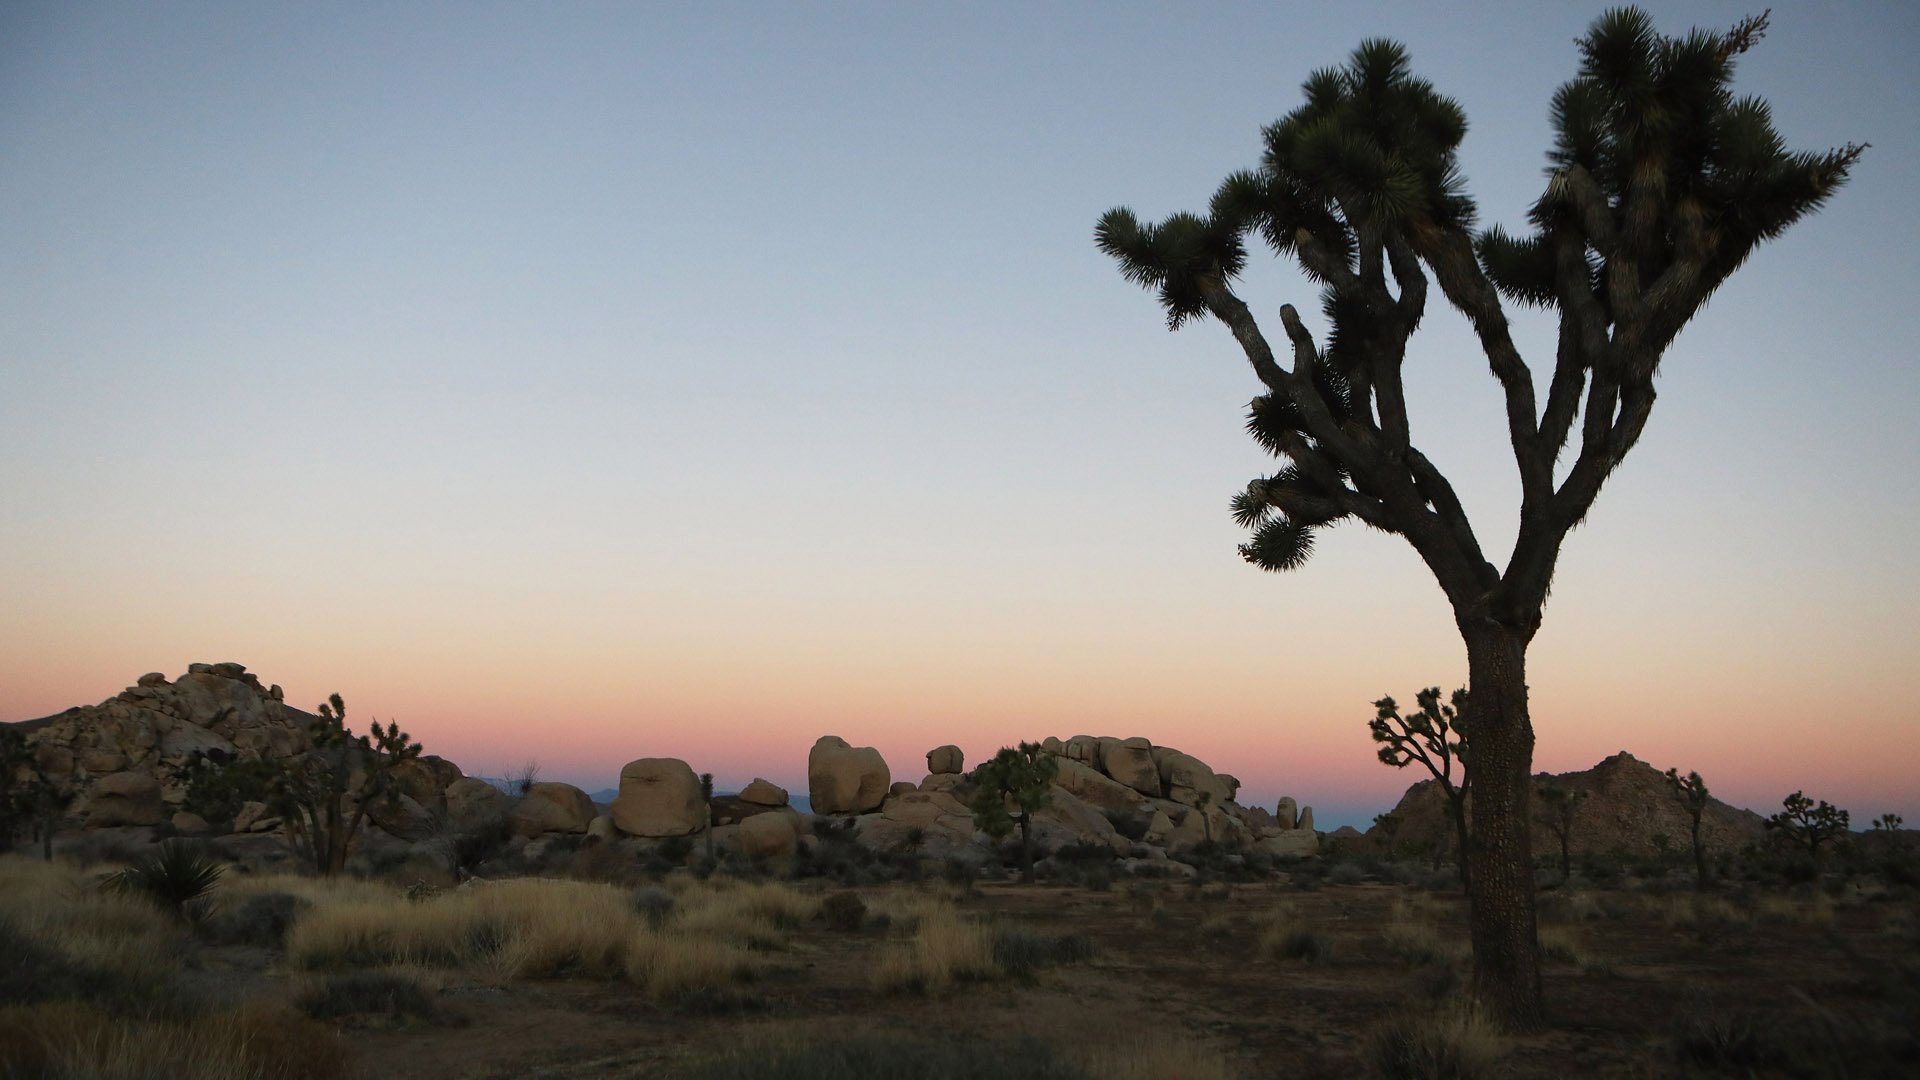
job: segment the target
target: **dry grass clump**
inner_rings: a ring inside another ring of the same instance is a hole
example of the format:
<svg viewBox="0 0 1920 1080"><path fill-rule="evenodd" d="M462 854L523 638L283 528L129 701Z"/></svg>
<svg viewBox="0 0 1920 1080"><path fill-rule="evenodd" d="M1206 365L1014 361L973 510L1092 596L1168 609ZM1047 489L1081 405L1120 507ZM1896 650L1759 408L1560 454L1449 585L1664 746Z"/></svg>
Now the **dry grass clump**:
<svg viewBox="0 0 1920 1080"><path fill-rule="evenodd" d="M119 894L102 887L106 874L79 870L67 865L10 856L0 860L0 919L16 934L55 953L73 966L92 972L126 992L157 985L174 969L174 952L184 934L179 922L139 896Z"/></svg>
<svg viewBox="0 0 1920 1080"><path fill-rule="evenodd" d="M287 935L287 955L293 967L325 971L398 964L465 968L489 982L568 976L629 980L659 1000L675 999L693 990L718 988L753 977L759 966L748 951L785 948L786 932L813 917L819 901L783 884L726 882L710 888L686 878L668 886L678 896L667 905L639 905L628 891L603 883L529 878L474 885L418 902L406 902L391 891L377 899L354 897L304 914Z"/></svg>
<svg viewBox="0 0 1920 1080"><path fill-rule="evenodd" d="M1577 933L1567 927L1544 925L1537 928L1536 937L1543 962L1580 966L1586 962L1585 946Z"/></svg>
<svg viewBox="0 0 1920 1080"><path fill-rule="evenodd" d="M1333 949L1332 938L1317 930L1295 925L1293 921L1293 908L1281 904L1255 920L1255 926L1260 930L1255 944L1258 955L1271 959L1301 960L1310 963L1326 962L1332 958Z"/></svg>
<svg viewBox="0 0 1920 1080"><path fill-rule="evenodd" d="M82 1003L66 1002L0 1009L0 1075L53 1079L169 1077L173 1080L333 1080L351 1075L346 1047L323 1025L283 1010L242 1006L175 1021L132 1018Z"/></svg>
<svg viewBox="0 0 1920 1080"><path fill-rule="evenodd" d="M681 902L682 913L676 924L685 931L744 943L751 949L767 951L784 947L784 932L796 929L815 917L821 909L821 900L780 883L750 883L720 890L706 896L691 897Z"/></svg>
<svg viewBox="0 0 1920 1080"><path fill-rule="evenodd" d="M1397 1017L1372 1033L1366 1044L1365 1056L1375 1075L1385 1080L1481 1080L1506 1074L1502 1062L1508 1048L1491 1024L1473 1010L1462 1009L1436 1013Z"/></svg>
<svg viewBox="0 0 1920 1080"><path fill-rule="evenodd" d="M1444 935L1439 927L1428 921L1392 921L1381 932L1382 941L1391 954L1408 963L1417 966L1434 965L1450 965L1466 961L1470 955L1466 942Z"/></svg>
<svg viewBox="0 0 1920 1080"><path fill-rule="evenodd" d="M1808 926L1818 928L1830 927L1834 921L1835 909L1833 902L1823 893L1816 893L1809 898L1799 899L1788 897L1762 897L1755 908L1754 916L1760 923L1774 925Z"/></svg>
<svg viewBox="0 0 1920 1080"><path fill-rule="evenodd" d="M722 987L732 983L749 981L756 976L759 966L747 952L730 942L697 933L678 931L657 932L648 928L636 928L629 938L625 952L624 972L628 980L641 987L655 1000L671 1000L693 991Z"/></svg>
<svg viewBox="0 0 1920 1080"><path fill-rule="evenodd" d="M626 938L637 918L624 892L604 884L557 880L516 879L465 888L422 902L410 903L391 890L381 899L350 899L303 914L287 934L287 957L294 966L314 970L394 964L441 966L481 964L508 978L547 977L569 972L612 977L622 969Z"/></svg>
<svg viewBox="0 0 1920 1080"><path fill-rule="evenodd" d="M1080 1048L1067 1052L1087 1075L1105 1080L1234 1080L1241 1075L1229 1058L1213 1045L1191 1041L1169 1032L1121 1038L1118 1042Z"/></svg>
<svg viewBox="0 0 1920 1080"><path fill-rule="evenodd" d="M884 947L872 973L873 988L887 992L941 993L959 982L988 978L998 970L994 961L993 936L989 928L947 907L926 910L918 919L910 940Z"/></svg>
<svg viewBox="0 0 1920 1080"><path fill-rule="evenodd" d="M1755 920L1755 911L1739 905L1722 896L1698 893L1665 897L1652 912L1669 926L1697 931L1706 939L1732 928L1752 926Z"/></svg>

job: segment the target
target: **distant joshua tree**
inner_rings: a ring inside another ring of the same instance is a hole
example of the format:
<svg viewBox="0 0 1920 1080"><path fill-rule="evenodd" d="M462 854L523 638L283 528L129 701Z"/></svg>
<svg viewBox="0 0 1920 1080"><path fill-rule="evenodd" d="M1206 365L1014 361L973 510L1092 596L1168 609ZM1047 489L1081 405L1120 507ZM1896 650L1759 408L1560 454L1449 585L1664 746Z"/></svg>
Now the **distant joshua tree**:
<svg viewBox="0 0 1920 1080"><path fill-rule="evenodd" d="M1706 855L1702 830L1703 814L1710 800L1710 793L1699 773L1691 772L1683 779L1674 768L1670 768L1665 775L1672 793L1686 811L1690 820L1690 834L1696 872L1696 887L1705 891L1710 885L1710 869Z"/></svg>
<svg viewBox="0 0 1920 1080"><path fill-rule="evenodd" d="M1561 884L1565 885L1570 879L1570 839L1579 806L1588 799L1590 792L1553 785L1544 785L1537 793L1542 805L1541 822L1557 840L1560 852Z"/></svg>
<svg viewBox="0 0 1920 1080"><path fill-rule="evenodd" d="M24 828L40 846L44 859L51 860L53 835L73 798L73 793L53 781L40 768L23 735L11 727L0 727L0 851L8 850Z"/></svg>
<svg viewBox="0 0 1920 1080"><path fill-rule="evenodd" d="M1799 790L1783 799L1783 811L1768 818L1765 825L1796 844L1804 845L1817 865L1821 858L1821 848L1848 833L1850 820L1848 812L1837 808L1822 800L1816 804Z"/></svg>
<svg viewBox="0 0 1920 1080"><path fill-rule="evenodd" d="M1031 816L1051 804L1051 786L1058 772L1057 759L1034 742L1021 742L1018 747L1002 747L994 757L975 768L972 778L976 788L971 804L975 826L997 840L1008 835L1017 823L1020 830L1022 881L1029 884L1034 882Z"/></svg>
<svg viewBox="0 0 1920 1080"><path fill-rule="evenodd" d="M710 865L714 860L714 845L712 807L714 788L713 774L709 772L699 775L703 810L704 834L704 858Z"/></svg>
<svg viewBox="0 0 1920 1080"><path fill-rule="evenodd" d="M1394 699L1389 696L1375 702L1376 717L1368 723L1374 741L1383 744L1378 752L1379 761L1400 769L1416 761L1423 765L1442 788L1457 838L1457 862L1463 887L1470 887L1469 842L1466 807L1471 785L1471 774L1467 766L1468 742L1459 722L1466 708L1467 692L1456 688L1448 705L1441 704L1439 687L1429 687L1416 694L1421 709L1403 718Z"/></svg>

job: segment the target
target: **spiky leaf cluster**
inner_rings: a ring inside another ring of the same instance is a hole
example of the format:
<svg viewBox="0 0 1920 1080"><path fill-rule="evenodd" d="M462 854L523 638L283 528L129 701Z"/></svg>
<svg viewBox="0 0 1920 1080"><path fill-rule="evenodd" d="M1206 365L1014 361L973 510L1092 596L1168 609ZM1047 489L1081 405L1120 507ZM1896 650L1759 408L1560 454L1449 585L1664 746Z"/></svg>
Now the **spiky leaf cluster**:
<svg viewBox="0 0 1920 1080"><path fill-rule="evenodd" d="M1757 97L1737 95L1732 84L1738 57L1759 42L1768 28L1768 15L1747 18L1726 32L1696 29L1675 38L1658 33L1648 12L1630 7L1608 11L1580 38L1580 72L1555 92L1549 109L1555 140L1548 156L1548 188L1529 214L1536 232L1517 238L1496 227L1481 237L1478 252L1489 274L1506 295L1528 304L1557 305L1567 301L1555 248L1568 236L1582 244L1592 291L1610 318L1615 289L1623 289L1622 303L1672 305L1667 321L1676 329L1706 295L1753 250L1820 206L1844 181L1864 143L1818 153L1789 151L1772 121L1770 105ZM1693 281L1665 280L1677 269Z"/></svg>
<svg viewBox="0 0 1920 1080"><path fill-rule="evenodd" d="M1676 768L1671 768L1664 774L1671 794L1687 811L1689 815L1697 819L1710 802L1710 793L1698 771L1692 771L1684 777L1679 775Z"/></svg>
<svg viewBox="0 0 1920 1080"><path fill-rule="evenodd" d="M1430 687L1417 692L1419 709L1403 717L1395 700L1391 696L1375 701L1376 715L1368 724L1373 741L1382 744L1376 756L1385 764L1399 769L1419 761L1436 779L1463 789L1468 785L1464 774L1457 784L1453 784L1453 765L1467 762L1468 740L1462 723L1466 710L1467 694L1464 688L1454 690L1448 703L1441 703L1439 687Z"/></svg>
<svg viewBox="0 0 1920 1080"><path fill-rule="evenodd" d="M1253 533L1239 554L1266 570L1294 570L1311 555L1315 530L1351 517L1409 539L1455 603L1480 603L1527 635L1535 628L1564 535L1584 518L1605 479L1637 441L1653 401L1652 378L1672 337L1755 246L1818 207L1845 179L1864 145L1816 153L1790 152L1774 129L1765 103L1732 92L1735 60L1765 34L1765 15L1724 30L1663 37L1643 10L1624 8L1603 14L1580 40L1578 73L1553 97L1548 182L1524 235L1473 228L1477 210L1463 188L1456 156L1468 125L1458 104L1412 73L1405 48L1384 40L1366 41L1339 67L1314 72L1302 86L1303 104L1264 129L1259 166L1227 176L1202 214L1179 213L1153 224L1120 207L1102 217L1095 238L1128 279L1156 291L1171 328L1208 313L1230 328L1267 390L1249 409L1248 432L1293 471L1253 481L1231 504L1235 520ZM1508 432L1520 470L1525 522L1505 577L1486 559L1446 478L1413 446L1401 370L1431 282L1470 321L1505 398ZM1289 306L1281 309L1294 364L1285 366L1232 286L1242 270L1251 233L1318 282L1325 333L1318 339ZM1502 299L1558 310L1562 324L1546 401L1509 331ZM1569 470L1559 462L1578 426L1579 458Z"/></svg>

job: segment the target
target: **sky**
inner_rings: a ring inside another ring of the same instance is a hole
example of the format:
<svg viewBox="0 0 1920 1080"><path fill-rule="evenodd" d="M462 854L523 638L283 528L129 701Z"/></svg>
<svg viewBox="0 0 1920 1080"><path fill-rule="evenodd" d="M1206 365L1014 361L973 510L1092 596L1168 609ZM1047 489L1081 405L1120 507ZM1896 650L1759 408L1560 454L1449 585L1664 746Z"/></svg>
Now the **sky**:
<svg viewBox="0 0 1920 1080"><path fill-rule="evenodd" d="M1223 176L1258 161L1260 128L1299 103L1299 82L1372 36L1393 37L1470 118L1460 163L1485 221L1518 226L1542 186L1548 103L1598 5L1267 4L24 4L0 5L0 720L28 719L111 696L143 672L237 660L308 706L337 690L356 719L391 719L471 773L498 775L536 761L545 777L605 788L628 759L673 755L733 788L758 775L804 791L806 751L822 733L881 748L896 778L919 779L926 749L951 741L974 762L1003 744L1050 734L1146 735L1241 777L1244 802L1314 804L1321 826L1367 823L1418 776L1379 765L1365 729L1375 698L1465 682L1465 656L1441 592L1404 542L1350 525L1326 534L1304 570L1277 577L1241 563L1228 498L1273 464L1240 429L1257 380L1218 323L1168 333L1156 304L1094 249L1093 224L1114 204L1151 218L1204 205ZM1757 252L1674 344L1647 434L1567 543L1529 669L1538 770L1584 769L1616 751L1702 774L1719 797L1767 812L1789 791L1920 822L1920 791L1904 765L1920 571L1916 336L1920 9L1905 2L1776 3L1769 36L1741 62L1739 89L1768 98L1789 145L1810 151L1862 140L1874 146L1829 207ZM1497 564L1511 544L1519 494L1495 386L1463 321L1434 301L1407 363L1415 440L1452 478ZM1317 312L1316 289L1262 253L1239 290L1269 323L1282 302ZM1662 30L1730 26L1754 6L1691 1L1653 8ZM1550 363L1551 323L1516 312L1517 335L1539 373Z"/></svg>

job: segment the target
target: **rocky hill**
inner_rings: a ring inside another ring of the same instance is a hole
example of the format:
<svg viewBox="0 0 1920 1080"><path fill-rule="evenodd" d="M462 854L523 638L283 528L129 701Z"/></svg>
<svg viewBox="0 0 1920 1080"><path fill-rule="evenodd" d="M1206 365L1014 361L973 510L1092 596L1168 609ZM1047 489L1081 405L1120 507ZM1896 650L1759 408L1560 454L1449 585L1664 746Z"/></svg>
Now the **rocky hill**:
<svg viewBox="0 0 1920 1080"><path fill-rule="evenodd" d="M1542 811L1538 791L1551 785L1587 795L1574 810L1569 847L1575 852L1651 857L1660 853L1656 836L1665 836L1673 851L1689 850L1690 818L1670 790L1663 772L1622 750L1588 770L1558 774L1541 773L1534 777L1536 816ZM1450 851L1455 841L1443 794L1436 781L1428 780L1412 785L1391 813L1396 822L1386 826L1375 824L1365 835L1367 845L1377 851L1429 851L1438 846ZM1760 815L1712 799L1703 817L1702 832L1708 850L1730 852L1762 837L1764 830ZM1535 853L1545 854L1557 846L1557 840L1543 828L1535 827Z"/></svg>
<svg viewBox="0 0 1920 1080"><path fill-rule="evenodd" d="M928 751L923 781L897 780L877 750L822 736L808 755L808 791L802 800L759 778L738 794L703 799L694 769L677 758L639 758L621 768L619 788L600 801L570 784L533 782L509 792L434 756L401 766L401 797L368 809L378 833L401 843L422 842L440 830L471 828L504 816L521 843L536 843L549 834L582 834L591 841L653 842L711 831L716 845L758 855L781 856L813 842L807 814L837 819L860 844L877 849L911 849L938 855L985 848L990 842L975 830L969 803L973 788L959 748L948 744ZM207 822L182 810L189 766L202 756L222 760L276 759L308 749L307 726L317 718L286 704L280 686L266 685L239 663L193 664L176 681L152 672L109 700L14 726L26 736L38 772L75 796L69 813L84 828L166 826L183 833L275 833L283 824L251 802L229 822ZM1290 857L1314 854L1320 848L1310 809L1283 798L1274 811L1238 805L1238 780L1183 752L1142 739L1078 735L1043 741L1059 768L1050 806L1035 816L1036 838L1043 849L1092 844L1124 857L1159 859L1209 842Z"/></svg>

